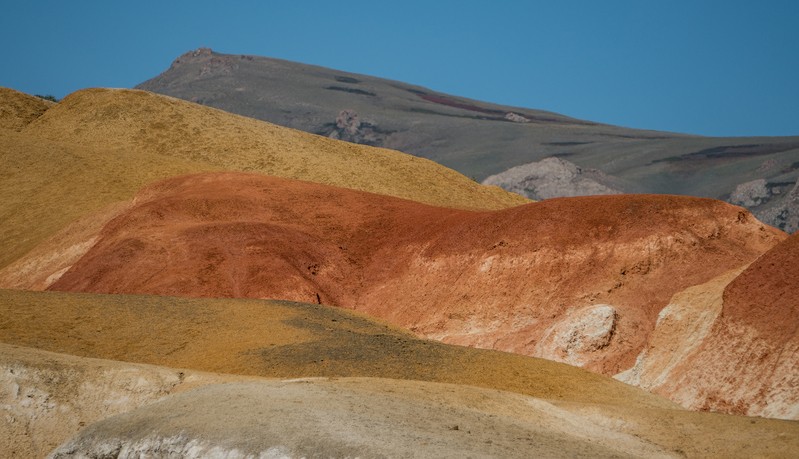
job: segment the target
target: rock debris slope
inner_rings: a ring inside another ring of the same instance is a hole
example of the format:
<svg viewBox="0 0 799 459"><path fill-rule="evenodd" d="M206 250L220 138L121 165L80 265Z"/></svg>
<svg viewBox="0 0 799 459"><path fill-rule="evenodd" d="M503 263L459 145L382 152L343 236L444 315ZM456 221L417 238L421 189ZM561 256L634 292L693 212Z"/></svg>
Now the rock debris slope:
<svg viewBox="0 0 799 459"><path fill-rule="evenodd" d="M48 288L54 290L111 293L138 293L189 296L271 298L330 304L360 310L425 336L447 342L553 358L611 375L630 367L644 347L661 311L675 293L747 264L785 238L785 234L759 223L747 211L718 201L674 196L629 195L555 199L499 211L479 212L432 207L408 201L310 183L245 174L221 173L188 176L167 180L141 191L135 205L105 226L92 248Z"/></svg>

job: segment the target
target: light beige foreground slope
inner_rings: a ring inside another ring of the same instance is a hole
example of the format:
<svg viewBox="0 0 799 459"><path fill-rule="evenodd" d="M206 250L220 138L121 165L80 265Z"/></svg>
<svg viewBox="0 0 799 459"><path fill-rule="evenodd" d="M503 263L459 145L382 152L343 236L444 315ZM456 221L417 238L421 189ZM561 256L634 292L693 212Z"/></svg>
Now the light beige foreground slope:
<svg viewBox="0 0 799 459"><path fill-rule="evenodd" d="M0 343L0 440L0 457L43 457L51 450L86 426L98 420L134 409L170 394L207 384L247 379L239 376L222 375L154 366L78 357Z"/></svg>
<svg viewBox="0 0 799 459"><path fill-rule="evenodd" d="M799 423L643 407L547 401L523 395L459 385L367 378L317 378L282 382L77 357L0 344L0 405L4 415L0 420L0 432L13 441L0 445L3 457L41 457L59 443L66 442L62 452L122 455L135 452L164 455L170 452L189 457L252 452L314 456L313 451L374 457L381 452L390 457L454 457L467 451L481 457L787 457L799 447ZM217 384L241 380L244 384ZM66 439L80 432L71 442Z"/></svg>
<svg viewBox="0 0 799 459"><path fill-rule="evenodd" d="M678 457L644 440L595 423L541 400L520 395L465 386L378 379L342 379L243 383L210 386L168 398L137 410L102 421L88 428L56 450L52 457L65 458L84 454L95 457L119 456L240 457L360 457L456 458L475 457L515 458L548 457Z"/></svg>

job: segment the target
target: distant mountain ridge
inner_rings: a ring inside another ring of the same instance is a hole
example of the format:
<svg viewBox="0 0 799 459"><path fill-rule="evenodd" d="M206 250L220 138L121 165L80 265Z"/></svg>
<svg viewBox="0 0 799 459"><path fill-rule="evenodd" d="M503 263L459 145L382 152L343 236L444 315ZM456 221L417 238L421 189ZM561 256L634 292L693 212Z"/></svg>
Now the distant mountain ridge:
<svg viewBox="0 0 799 459"><path fill-rule="evenodd" d="M493 104L435 92L429 89L400 82L265 57L223 54L203 48L179 56L165 72L136 86L140 89L165 94L324 136L369 145L387 147L430 159L481 181L492 175L494 182L534 199L544 198L535 192L540 188L553 189L553 183L541 183L540 161L554 156L583 170L596 170L613 183L613 190L624 192L678 194L715 198L746 206L767 223L793 233L799 226L799 191L796 184L799 173L799 137L748 137L720 138L624 128L571 118L552 112ZM560 180L561 195L581 194L572 180ZM520 174L518 168L507 177L504 171L523 165L530 174Z"/></svg>

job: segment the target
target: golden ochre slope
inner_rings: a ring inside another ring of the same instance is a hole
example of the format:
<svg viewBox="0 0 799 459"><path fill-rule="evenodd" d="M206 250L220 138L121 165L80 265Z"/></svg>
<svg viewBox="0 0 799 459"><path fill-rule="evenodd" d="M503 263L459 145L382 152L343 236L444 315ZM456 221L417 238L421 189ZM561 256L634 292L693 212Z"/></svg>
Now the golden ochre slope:
<svg viewBox="0 0 799 459"><path fill-rule="evenodd" d="M543 456L596 456L608 446L616 452L610 456L656 457L786 457L797 448L798 423L684 411L650 394L571 367L542 360L421 341L404 332L353 314L323 306L250 300L192 300L160 297L118 296L0 291L2 342L15 342L82 355L104 355L138 361L159 361L185 365L180 369L98 360L0 344L0 384L14 418L0 418L0 431L12 444L0 444L0 452L39 452L39 457L87 425L79 439L113 440L118 431L105 424L89 427L92 422L165 398L152 409L145 407L119 419L125 432L142 432L134 424L160 438L172 439L173 428L198 435L188 437L215 446L221 431L224 445L247 446L240 433L249 438L267 438L276 419L293 431L328 432L335 443L355 430L382 443L385 431L397 436L425 437L462 445L465 436L486 446L486 456L511 457L505 448L510 441L517 456L530 457L542 447L553 448ZM198 373L196 367L235 370L271 376L328 375L329 379L270 381L255 377ZM217 394L203 399L204 391L168 396L202 385ZM215 385L235 380L248 380L253 393L237 391L246 385ZM335 375L384 375L402 379L341 378ZM297 397L282 400L281 388L298 388ZM121 440L125 448L142 443L126 437ZM419 451L420 442L402 449ZM279 434L276 442L295 438ZM505 388L518 393L495 391L493 387ZM174 424L160 422L169 417ZM369 440L363 446L379 444Z"/></svg>
<svg viewBox="0 0 799 459"><path fill-rule="evenodd" d="M524 198L493 187L481 186L463 175L427 160L389 150L356 145L324 138L167 97L135 90L87 89L72 94L31 121L31 116L15 114L8 126L26 125L18 132L6 128L0 139L0 192L4 197L0 204L0 267L4 266L74 219L118 201L130 198L136 190L155 180L185 173L216 170L249 171L334 185L400 197L430 204L460 208L491 209L507 207L526 202ZM16 107L21 94L11 90L0 92L0 107Z"/></svg>
<svg viewBox="0 0 799 459"><path fill-rule="evenodd" d="M430 204L461 208L490 209L502 208L526 202L523 198L496 188L481 186L461 174L430 161L394 151L346 143L263 122L177 99L137 90L87 89L70 95L25 130L28 134L108 150L151 153L214 166L219 169L258 172L282 177L293 178L400 197Z"/></svg>
<svg viewBox="0 0 799 459"><path fill-rule="evenodd" d="M0 87L0 132L7 130L19 131L32 121L42 115L42 114L55 103L8 88Z"/></svg>
<svg viewBox="0 0 799 459"><path fill-rule="evenodd" d="M0 342L87 357L100 358L232 374L288 378L318 376L336 377L360 376L456 383L511 391L553 400L669 408L678 407L665 399L597 374L556 362L495 351L474 349L418 339L406 331L358 314L326 306L281 301L222 299L194 299L154 296L86 294L0 290Z"/></svg>

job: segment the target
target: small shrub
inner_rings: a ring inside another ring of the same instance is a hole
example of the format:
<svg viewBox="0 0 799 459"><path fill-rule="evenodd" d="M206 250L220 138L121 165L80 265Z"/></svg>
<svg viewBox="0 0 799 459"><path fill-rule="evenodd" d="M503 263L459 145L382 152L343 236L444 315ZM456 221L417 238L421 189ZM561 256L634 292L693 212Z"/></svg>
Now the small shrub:
<svg viewBox="0 0 799 459"><path fill-rule="evenodd" d="M35 96L40 98L46 100L58 103L59 101L55 96L51 95L42 95L36 94Z"/></svg>

